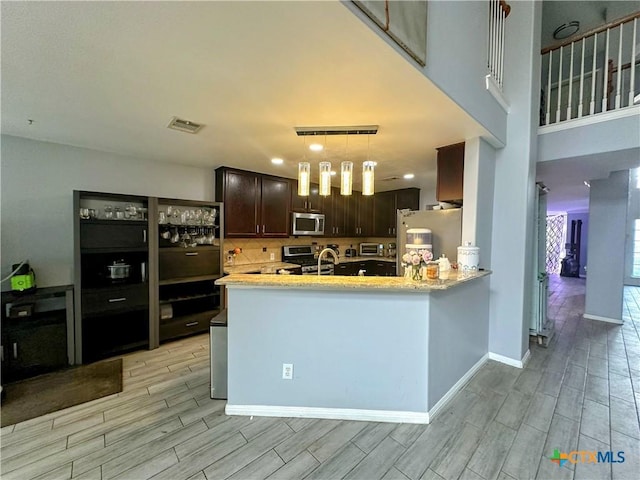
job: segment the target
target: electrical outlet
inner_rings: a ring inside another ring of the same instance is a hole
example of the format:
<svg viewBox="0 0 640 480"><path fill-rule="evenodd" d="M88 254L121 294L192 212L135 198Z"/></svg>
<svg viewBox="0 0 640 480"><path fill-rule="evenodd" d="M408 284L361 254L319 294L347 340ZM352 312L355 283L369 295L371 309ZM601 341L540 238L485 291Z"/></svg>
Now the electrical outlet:
<svg viewBox="0 0 640 480"><path fill-rule="evenodd" d="M286 380L292 380L293 378L293 364L288 364L284 363L282 367L282 378Z"/></svg>
<svg viewBox="0 0 640 480"><path fill-rule="evenodd" d="M263 254L265 252L267 252L267 247L262 247Z"/></svg>
<svg viewBox="0 0 640 480"><path fill-rule="evenodd" d="M275 260L275 253L270 253L270 260L273 261Z"/></svg>

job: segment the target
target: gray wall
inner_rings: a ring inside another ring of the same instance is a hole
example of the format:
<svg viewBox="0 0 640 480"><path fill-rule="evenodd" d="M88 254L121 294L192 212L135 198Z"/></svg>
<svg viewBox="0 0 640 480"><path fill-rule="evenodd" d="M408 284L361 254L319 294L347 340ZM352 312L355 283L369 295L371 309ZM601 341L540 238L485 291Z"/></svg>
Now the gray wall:
<svg viewBox="0 0 640 480"><path fill-rule="evenodd" d="M203 200L213 200L214 173L212 168L200 168L155 162L87 149L2 135L1 140L1 249L2 253L1 270L3 277L9 273L12 265L28 258L37 275L37 285L41 287L73 283L73 216L77 213L72 211L73 190L85 190ZM1 288L8 289L6 282Z"/></svg>
<svg viewBox="0 0 640 480"><path fill-rule="evenodd" d="M491 295L489 351L518 361L522 359L528 348L529 321L531 312L533 267L533 215L535 204L535 168L538 114L541 2L513 2L511 12L506 25L506 36L509 40L506 44L505 67L505 94L511 104L506 147L497 151L495 166L495 187L491 267L494 273L491 277Z"/></svg>
<svg viewBox="0 0 640 480"><path fill-rule="evenodd" d="M560 130L547 133L544 132L538 136L538 161L548 161L610 152L640 147L640 115L626 117L583 126Z"/></svg>
<svg viewBox="0 0 640 480"><path fill-rule="evenodd" d="M427 412L427 363L429 295L363 291L356 290L328 291L229 288L228 366L229 386L229 405L244 405L296 406ZM294 380L282 380L282 363L294 363Z"/></svg>
<svg viewBox="0 0 640 480"><path fill-rule="evenodd" d="M565 243L570 243L571 231L571 224L572 220L582 220L582 228L580 238L580 266L579 273L583 278L586 274L585 268L587 264L588 254L588 242L589 212L584 212L582 213L567 213L567 233ZM561 245L561 251L564 250L564 245Z"/></svg>
<svg viewBox="0 0 640 480"><path fill-rule="evenodd" d="M629 183L629 171L612 172L609 178L591 181L589 208L589 243L588 250L589 260L587 266L588 272L586 284L585 315L593 315L622 321L622 311L626 229Z"/></svg>
<svg viewBox="0 0 640 480"><path fill-rule="evenodd" d="M492 243L493 221L494 216L493 205L495 185L495 176L496 150L484 140L480 139L478 180L477 207L476 244L479 248L481 259L481 266L488 269L492 269Z"/></svg>

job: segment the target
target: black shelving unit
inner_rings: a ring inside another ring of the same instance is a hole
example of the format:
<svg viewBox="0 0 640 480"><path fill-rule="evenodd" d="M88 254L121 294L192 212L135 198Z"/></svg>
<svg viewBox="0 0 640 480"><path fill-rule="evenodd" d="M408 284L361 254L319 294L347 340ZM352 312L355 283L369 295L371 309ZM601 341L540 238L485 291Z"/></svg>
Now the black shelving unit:
<svg viewBox="0 0 640 480"><path fill-rule="evenodd" d="M214 281L222 276L223 255L220 234L223 230L223 211L222 204L217 202L204 202L162 198L157 200L157 204L154 208L158 215L157 252L158 263L157 268L158 335L160 343L188 335L207 332L212 317L219 313L223 307L223 297L220 287L215 285Z"/></svg>
<svg viewBox="0 0 640 480"><path fill-rule="evenodd" d="M88 363L133 350L150 346L150 238L148 216L149 199L145 197L96 192L74 191L75 238L76 338L76 358L78 363ZM126 278L111 278L108 267L116 263L129 264L129 272ZM92 215L86 219L89 208Z"/></svg>

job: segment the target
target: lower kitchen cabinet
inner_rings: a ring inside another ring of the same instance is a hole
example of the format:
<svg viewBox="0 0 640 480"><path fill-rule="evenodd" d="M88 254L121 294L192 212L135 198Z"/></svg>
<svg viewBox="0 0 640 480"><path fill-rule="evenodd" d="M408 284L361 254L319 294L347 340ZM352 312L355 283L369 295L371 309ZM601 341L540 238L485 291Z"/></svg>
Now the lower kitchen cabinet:
<svg viewBox="0 0 640 480"><path fill-rule="evenodd" d="M363 270L365 276L396 276L396 267L394 262L371 260L364 260L366 261L348 262L341 263L334 266L334 275L350 276L354 276L358 275L359 271Z"/></svg>

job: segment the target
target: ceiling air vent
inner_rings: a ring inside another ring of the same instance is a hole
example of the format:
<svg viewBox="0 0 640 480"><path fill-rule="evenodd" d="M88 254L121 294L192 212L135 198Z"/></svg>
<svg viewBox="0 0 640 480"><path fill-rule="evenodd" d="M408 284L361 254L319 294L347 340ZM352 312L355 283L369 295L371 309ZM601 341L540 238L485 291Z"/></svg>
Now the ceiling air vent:
<svg viewBox="0 0 640 480"><path fill-rule="evenodd" d="M198 124L187 120L181 119L177 117L173 117L168 126L168 128L180 131L194 134L198 132L204 125Z"/></svg>
<svg viewBox="0 0 640 480"><path fill-rule="evenodd" d="M398 176L390 176L388 177L382 178L381 181L389 181L398 180L401 178Z"/></svg>

